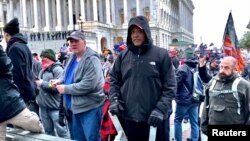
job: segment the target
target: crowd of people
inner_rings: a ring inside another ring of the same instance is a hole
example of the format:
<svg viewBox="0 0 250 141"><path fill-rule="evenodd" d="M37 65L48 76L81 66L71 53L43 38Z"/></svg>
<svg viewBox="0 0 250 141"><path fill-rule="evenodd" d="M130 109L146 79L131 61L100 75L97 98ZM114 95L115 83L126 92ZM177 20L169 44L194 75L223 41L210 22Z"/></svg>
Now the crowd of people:
<svg viewBox="0 0 250 141"><path fill-rule="evenodd" d="M0 79L1 83L0 96L0 140L5 140L6 126L19 127L32 132L43 133L54 136L81 141L110 141L116 138L117 132L108 112L118 117L126 136L129 141L148 141L150 134L151 127L157 128L155 141L170 141L170 116L175 110L174 125L175 141L182 141L182 123L187 115L191 125L190 141L201 141L201 132L208 134L208 125L225 125L236 124L245 125L249 124L249 117L250 111L249 107L250 87L249 78L250 70L248 64L242 73L236 71L237 60L230 56L222 56L215 53L208 54L201 54L189 46L182 51L172 48L168 50L154 46L148 20L143 16L137 16L129 19L126 42L115 45L114 50L104 49L101 55L89 48L86 42L84 33L80 31L74 31L66 38L67 42L61 50L58 57L53 49L45 49L39 55L31 52L27 46L27 39L19 31L19 23L16 18L12 20L3 27L4 37L7 43L6 52L0 47ZM198 102L193 97L199 82L194 79L195 73L202 82L200 98ZM176 107L172 107L172 101L176 101ZM200 108L204 108L200 119ZM201 107L203 101L205 106Z"/></svg>

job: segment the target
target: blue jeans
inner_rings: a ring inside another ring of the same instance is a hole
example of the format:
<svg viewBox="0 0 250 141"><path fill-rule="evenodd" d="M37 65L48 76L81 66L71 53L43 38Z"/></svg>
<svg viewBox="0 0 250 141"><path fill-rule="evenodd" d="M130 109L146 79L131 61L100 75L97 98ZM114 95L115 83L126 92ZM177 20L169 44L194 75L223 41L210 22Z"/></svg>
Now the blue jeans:
<svg viewBox="0 0 250 141"><path fill-rule="evenodd" d="M73 139L79 141L101 141L100 130L101 121L102 111L102 106L99 106L99 107L92 109L88 111L76 114L73 114L73 121L72 125L73 135Z"/></svg>
<svg viewBox="0 0 250 141"><path fill-rule="evenodd" d="M45 133L49 135L55 136L56 135L55 133L55 129L56 131L58 136L64 138L69 138L69 137L66 126L61 126L59 123L59 110L49 110L40 106L39 109L39 113L42 123L44 127Z"/></svg>
<svg viewBox="0 0 250 141"><path fill-rule="evenodd" d="M178 141L182 141L182 121L185 115L188 113L191 126L191 140L194 141L198 141L199 135L199 125L198 120L199 116L198 111L199 107L199 103L195 103L188 105L184 105L176 104L175 119L174 118L175 135L175 140Z"/></svg>

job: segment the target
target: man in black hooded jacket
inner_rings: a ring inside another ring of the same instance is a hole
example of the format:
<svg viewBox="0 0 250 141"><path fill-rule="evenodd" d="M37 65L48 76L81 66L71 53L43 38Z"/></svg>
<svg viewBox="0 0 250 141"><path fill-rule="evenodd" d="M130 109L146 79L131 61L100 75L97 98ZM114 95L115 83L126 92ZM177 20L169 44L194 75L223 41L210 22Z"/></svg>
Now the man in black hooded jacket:
<svg viewBox="0 0 250 141"><path fill-rule="evenodd" d="M150 125L158 128L157 131L156 140L159 141L165 140L165 141L169 140L169 118L172 108L172 101L175 95L176 86L176 82L174 68L173 66L167 50L154 46L152 41L150 28L147 19L143 16L138 16L130 19L128 26L127 43L128 49L122 51L116 61L110 74L111 78L110 97L111 105L109 109L111 113L119 116L126 135L129 141L148 141L149 135Z"/></svg>
<svg viewBox="0 0 250 141"><path fill-rule="evenodd" d="M14 18L4 26L3 30L4 32L4 37L7 43L6 53L11 60L13 67L12 71L13 77L15 83L18 87L20 91L21 96L24 100L27 105L31 110L36 112L38 110L34 109L35 101L36 94L34 77L32 71L32 61L33 59L32 54L30 50L27 45L27 38L20 33L19 32L19 23L17 18Z"/></svg>
<svg viewBox="0 0 250 141"><path fill-rule="evenodd" d="M6 128L7 124L13 124L13 125L21 127L27 130L29 130L33 132L42 132L43 128L38 116L35 113L31 112L27 109L25 104L23 100L20 96L20 94L17 87L14 83L13 80L13 76L11 72L12 66L13 68L11 61L3 50L2 46L0 46L0 67L1 65L0 74L0 106L0 141L5 141L6 132Z"/></svg>

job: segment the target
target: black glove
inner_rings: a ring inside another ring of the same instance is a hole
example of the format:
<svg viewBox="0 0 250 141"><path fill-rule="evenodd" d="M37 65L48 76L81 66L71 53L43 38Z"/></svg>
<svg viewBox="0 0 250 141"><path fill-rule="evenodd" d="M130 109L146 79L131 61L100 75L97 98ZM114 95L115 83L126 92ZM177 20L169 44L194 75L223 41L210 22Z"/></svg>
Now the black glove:
<svg viewBox="0 0 250 141"><path fill-rule="evenodd" d="M115 97L113 101L112 100L110 107L109 105L109 110L112 115L120 115L123 110L124 112L124 109L122 105L124 102L123 102L117 99L119 98Z"/></svg>
<svg viewBox="0 0 250 141"><path fill-rule="evenodd" d="M65 121L64 117L59 117L59 125L64 126L65 126Z"/></svg>
<svg viewBox="0 0 250 141"><path fill-rule="evenodd" d="M64 126L65 126L65 111L64 107L60 107L59 112L59 118L58 123L59 121L59 125Z"/></svg>
<svg viewBox="0 0 250 141"><path fill-rule="evenodd" d="M162 112L157 109L156 109L152 111L150 115L148 120L148 124L150 124L152 126L156 127L160 125L162 123L163 119L164 116Z"/></svg>

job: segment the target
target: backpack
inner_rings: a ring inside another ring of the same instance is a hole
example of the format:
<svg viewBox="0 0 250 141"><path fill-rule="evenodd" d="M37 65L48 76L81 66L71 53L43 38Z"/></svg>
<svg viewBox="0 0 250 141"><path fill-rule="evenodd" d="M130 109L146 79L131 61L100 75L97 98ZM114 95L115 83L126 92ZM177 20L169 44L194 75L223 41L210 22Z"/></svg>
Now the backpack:
<svg viewBox="0 0 250 141"><path fill-rule="evenodd" d="M202 102L203 102L205 97L204 90L204 86L203 82L200 77L199 74L199 72L194 70L195 69L190 69L187 65L188 71L189 69L192 73L193 77L193 90L192 97L193 101L197 103Z"/></svg>
<svg viewBox="0 0 250 141"><path fill-rule="evenodd" d="M54 70L53 72L54 68L56 68L58 66L62 68L64 68L62 64L54 64L50 67L49 67L47 71L52 73L52 74L54 78Z"/></svg>

